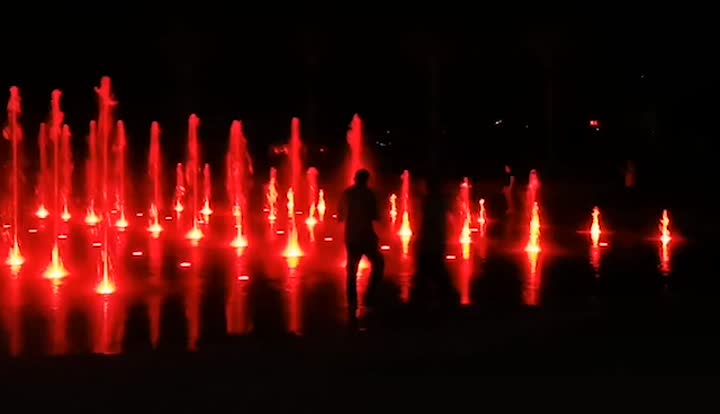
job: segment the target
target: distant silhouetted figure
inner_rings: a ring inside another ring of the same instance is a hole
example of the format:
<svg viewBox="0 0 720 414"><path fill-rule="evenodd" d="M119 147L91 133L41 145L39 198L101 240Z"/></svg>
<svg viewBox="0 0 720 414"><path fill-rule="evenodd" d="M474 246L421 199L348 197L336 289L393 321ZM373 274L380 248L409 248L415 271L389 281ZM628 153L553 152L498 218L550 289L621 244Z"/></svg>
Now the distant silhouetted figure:
<svg viewBox="0 0 720 414"><path fill-rule="evenodd" d="M505 165L505 171L506 175L505 184L503 188L503 193L505 197L507 206L506 214L512 214L514 211L514 194L515 178L509 165Z"/></svg>
<svg viewBox="0 0 720 414"><path fill-rule="evenodd" d="M379 220L379 213L376 195L368 186L370 175L367 170L362 169L357 171L354 178L355 184L344 191L339 205L338 214L339 221L345 223L345 242L347 255L346 276L346 285L349 316L355 320L358 303L356 275L357 275L359 263L363 255L367 257L371 264L370 282L366 293L365 305L371 305L377 294L377 290L382 279L384 267L384 260L379 247L379 241L372 223Z"/></svg>
<svg viewBox="0 0 720 414"><path fill-rule="evenodd" d="M625 189L631 189L635 187L636 178L635 175L635 165L632 160L628 160L626 166L624 170L625 178Z"/></svg>

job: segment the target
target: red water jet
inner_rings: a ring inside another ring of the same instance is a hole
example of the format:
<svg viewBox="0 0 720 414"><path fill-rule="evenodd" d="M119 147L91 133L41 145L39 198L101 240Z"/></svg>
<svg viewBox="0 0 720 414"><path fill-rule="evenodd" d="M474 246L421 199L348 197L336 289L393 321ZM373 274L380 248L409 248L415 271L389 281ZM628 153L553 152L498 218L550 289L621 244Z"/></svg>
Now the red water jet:
<svg viewBox="0 0 720 414"><path fill-rule="evenodd" d="M159 222L159 209L162 208L161 183L161 171L162 167L160 141L160 130L158 122L153 122L151 125L150 142L149 159L148 163L149 167L149 173L152 185L152 201L150 207L150 223L147 229L156 239L163 230Z"/></svg>
<svg viewBox="0 0 720 414"><path fill-rule="evenodd" d="M364 157L364 145L363 124L359 115L355 114L353 117L346 136L350 149L348 170L349 182L352 185L354 181L354 174L359 170L363 168L368 168L364 165L366 164Z"/></svg>
<svg viewBox="0 0 720 414"><path fill-rule="evenodd" d="M14 274L17 274L24 263L24 258L21 252L18 239L19 223L19 207L20 203L19 198L19 163L20 151L19 146L23 136L22 130L19 122L19 118L21 111L21 100L18 87L10 87L10 96L7 107L8 123L7 127L2 131L5 138L11 141L12 147L12 204L13 226L13 244L10 249L6 263Z"/></svg>
<svg viewBox="0 0 720 414"><path fill-rule="evenodd" d="M119 230L124 231L128 226L128 222L125 213L125 180L126 172L125 161L127 148L126 139L126 135L123 121L117 121L117 135L116 158L116 176L118 180L116 188L116 208L119 212L119 217L115 224L115 225Z"/></svg>

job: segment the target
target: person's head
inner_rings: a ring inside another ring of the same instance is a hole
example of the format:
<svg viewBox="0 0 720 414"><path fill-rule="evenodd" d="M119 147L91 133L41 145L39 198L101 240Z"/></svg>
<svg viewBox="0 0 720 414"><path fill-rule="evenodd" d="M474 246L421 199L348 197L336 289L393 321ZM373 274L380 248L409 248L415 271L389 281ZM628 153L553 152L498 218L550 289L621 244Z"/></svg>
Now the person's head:
<svg viewBox="0 0 720 414"><path fill-rule="evenodd" d="M356 186L365 187L367 187L370 178L370 174L368 170L364 169L360 169L355 173L354 180Z"/></svg>

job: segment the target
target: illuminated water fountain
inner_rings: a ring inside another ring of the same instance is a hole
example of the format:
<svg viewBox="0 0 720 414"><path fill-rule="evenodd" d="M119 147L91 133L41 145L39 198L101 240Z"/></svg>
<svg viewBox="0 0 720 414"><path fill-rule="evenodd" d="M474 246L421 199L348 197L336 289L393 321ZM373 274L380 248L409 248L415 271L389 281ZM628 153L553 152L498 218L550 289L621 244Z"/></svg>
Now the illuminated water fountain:
<svg viewBox="0 0 720 414"><path fill-rule="evenodd" d="M463 258L467 260L470 256L470 247L472 242L470 224L471 220L470 205L470 187L468 179L464 178L463 182L460 189L460 209L462 216L462 224L459 241L462 247Z"/></svg>
<svg viewBox="0 0 720 414"><path fill-rule="evenodd" d="M163 229L159 220L159 211L162 207L161 176L162 163L161 159L160 136L160 130L158 122L153 122L151 126L149 160L149 173L152 185L152 200L149 211L150 218L150 222L147 229L154 238L158 238Z"/></svg>
<svg viewBox="0 0 720 414"><path fill-rule="evenodd" d="M410 223L409 214L409 200L410 178L409 171L405 170L402 175L401 199L402 213L401 226L398 232L402 243L403 254L408 256L409 250L409 244L412 238L413 234Z"/></svg>
<svg viewBox="0 0 720 414"><path fill-rule="evenodd" d="M19 184L20 142L22 139L22 130L20 125L19 118L21 111L21 102L18 87L10 87L10 96L7 107L8 123L7 127L3 132L5 137L11 141L12 149L12 244L6 262L14 274L17 274L25 261L21 252L18 238L19 226L19 208L20 204L19 195Z"/></svg>
<svg viewBox="0 0 720 414"><path fill-rule="evenodd" d="M316 218L318 190L318 169L312 167L307 170L308 193L308 197L310 204L309 209L309 213L305 221L309 234L310 240L315 242L315 228L318 223L318 218Z"/></svg>
<svg viewBox="0 0 720 414"><path fill-rule="evenodd" d="M192 211L192 228L186 233L186 237L193 245L197 245L204 235L199 226L199 203L198 199L200 190L199 183L200 166L198 134L199 118L193 113L188 120L188 157L186 165L186 172L188 184L192 199L192 203L191 207Z"/></svg>

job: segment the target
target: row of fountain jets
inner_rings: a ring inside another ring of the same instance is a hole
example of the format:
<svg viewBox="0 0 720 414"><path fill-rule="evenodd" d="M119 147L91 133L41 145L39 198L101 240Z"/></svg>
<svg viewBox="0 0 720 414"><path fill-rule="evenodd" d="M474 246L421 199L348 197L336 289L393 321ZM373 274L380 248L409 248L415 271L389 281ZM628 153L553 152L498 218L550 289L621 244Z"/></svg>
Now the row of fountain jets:
<svg viewBox="0 0 720 414"><path fill-rule="evenodd" d="M110 78L104 77L96 89L99 105L98 119L90 123L88 160L86 165L88 202L84 221L87 225L100 228L103 238L101 256L101 278L96 290L100 295L116 292L111 270L108 232L111 226L123 232L128 226L125 209L125 168L126 138L123 121L113 121L113 109L117 103L112 95ZM55 236L50 263L43 276L58 283L69 274L63 265L57 241L60 233L59 221L67 222L72 218L68 204L70 198L72 174L71 134L60 105L61 91L52 91L50 121L41 125L39 134L40 170L38 177L38 207L34 215L43 220L51 216L48 207L61 214L54 215L53 226ZM209 165L200 166L198 135L199 118L192 114L189 119L188 156L185 166L178 164L176 170L176 186L172 208L178 218L188 206L192 211L192 225L185 237L196 245L204 236L201 225L208 222L213 212L210 204L211 194ZM249 243L243 231L243 213L246 209L246 184L252 168L241 123L235 120L231 126L229 151L227 157L227 187L235 220L236 235L230 244L240 255ZM21 101L18 87L11 87L7 110L8 119L3 135L12 142L12 242L6 263L16 275L25 262L18 239L19 219L19 175L20 145L23 135L20 123ZM294 188L298 188L302 170L300 155L301 145L298 119L293 119L289 144L286 148L290 162L291 184L287 192L288 240L283 253L291 267L295 267L303 253L298 240ZM149 168L152 184L152 201L149 208L149 222L147 231L156 239L163 230L160 220L161 194L160 127L153 121L150 135ZM472 218L469 183L466 178L460 186L460 199L463 218L459 241L463 248L463 258L468 259L470 255L471 233L477 230L483 237L488 220L484 198L479 200L475 227ZM412 233L409 215L410 174L406 170L402 176L400 207L395 193L389 197L389 216L393 229L399 220L397 234L402 242L403 254L407 255ZM310 192L310 211L305 223L313 242L315 225L324 220L326 209L324 189L318 189L317 170L311 167L306 173ZM359 117L354 116L348 135L351 156L349 168L351 173L364 166L362 125ZM528 241L525 250L535 263L540 250L540 214L533 192L531 203ZM278 186L277 171L272 167L266 193L267 206L264 210L271 227L278 218ZM591 235L594 261L599 260L600 234L599 208L592 211ZM668 211L663 211L660 227L663 261L667 265L667 249L670 239ZM52 163L48 156L48 150L52 155Z"/></svg>

